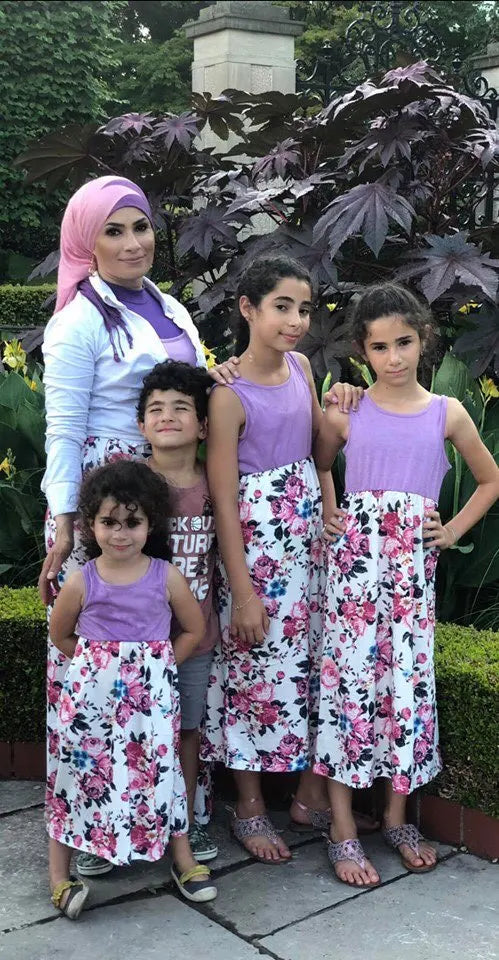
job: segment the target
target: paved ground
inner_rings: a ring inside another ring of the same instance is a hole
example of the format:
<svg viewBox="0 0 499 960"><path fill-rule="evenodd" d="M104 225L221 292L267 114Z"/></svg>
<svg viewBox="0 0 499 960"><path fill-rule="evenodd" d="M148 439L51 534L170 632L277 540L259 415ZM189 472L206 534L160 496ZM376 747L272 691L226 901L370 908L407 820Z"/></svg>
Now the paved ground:
<svg viewBox="0 0 499 960"><path fill-rule="evenodd" d="M364 843L383 877L380 889L357 893L335 881L327 863L324 844L320 839L306 840L284 833L295 851L292 863L268 868L251 861L240 847L228 840L222 806L218 810L212 830L221 847L220 857L213 863L219 894L213 905L202 908L191 907L177 897L172 888L167 861L115 870L107 876L92 881L90 906L77 924L57 915L50 904L46 884L46 841L43 824L43 787L35 782L0 782L0 960L198 960L261 960L262 956L279 960L495 960L499 957L499 867L449 847L440 846L441 865L434 873L424 876L407 875L396 855L387 850L376 836ZM276 817L284 827L286 818L280 813Z"/></svg>

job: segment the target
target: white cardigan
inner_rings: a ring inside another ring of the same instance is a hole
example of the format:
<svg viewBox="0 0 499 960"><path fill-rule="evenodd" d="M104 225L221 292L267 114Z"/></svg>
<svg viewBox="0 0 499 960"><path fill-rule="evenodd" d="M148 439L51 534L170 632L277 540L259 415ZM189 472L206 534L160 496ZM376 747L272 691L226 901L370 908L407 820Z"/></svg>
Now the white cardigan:
<svg viewBox="0 0 499 960"><path fill-rule="evenodd" d="M46 327L43 348L45 366L44 379L47 423L46 440L47 467L41 484L53 516L76 510L81 479L81 459L83 442L90 436L119 439L127 443L142 443L143 439L136 422L136 408L143 378L155 364L168 358L167 351L150 323L118 301L110 287L97 275L90 278L92 285L105 302L119 309L134 341L130 348L124 333L117 330L115 336L120 362L114 360L112 347L100 312L79 292L73 301L52 317ZM198 332L185 307L173 298L163 293L145 277L144 284L159 301L168 315L172 316L179 328L187 333L195 349L198 366L207 366Z"/></svg>

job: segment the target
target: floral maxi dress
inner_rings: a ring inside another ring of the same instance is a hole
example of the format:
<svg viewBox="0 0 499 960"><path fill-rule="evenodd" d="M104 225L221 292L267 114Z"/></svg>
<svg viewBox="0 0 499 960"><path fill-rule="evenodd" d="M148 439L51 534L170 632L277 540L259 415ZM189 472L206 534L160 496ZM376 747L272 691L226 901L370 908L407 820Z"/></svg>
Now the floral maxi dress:
<svg viewBox="0 0 499 960"><path fill-rule="evenodd" d="M435 618L435 571L438 553L423 546L423 522L429 510L435 509L442 479L449 465L443 449L447 398L435 397L420 415L396 415L377 407L367 394L350 423L350 435L345 450L347 462L346 491L341 507L346 513L346 535L327 547L327 573L317 746L314 771L352 787L369 787L377 776L390 779L395 792L407 794L434 778L441 768L438 734L433 653Z"/></svg>

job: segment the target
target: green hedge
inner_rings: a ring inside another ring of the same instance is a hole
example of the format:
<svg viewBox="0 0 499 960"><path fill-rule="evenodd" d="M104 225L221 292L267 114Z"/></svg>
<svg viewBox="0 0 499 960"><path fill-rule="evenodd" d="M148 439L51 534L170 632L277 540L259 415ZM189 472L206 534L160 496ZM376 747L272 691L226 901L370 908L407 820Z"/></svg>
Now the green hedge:
<svg viewBox="0 0 499 960"><path fill-rule="evenodd" d="M436 668L441 741L445 771L432 785L443 795L493 815L499 815L497 791L497 748L499 741L499 633L438 623L436 634ZM11 589L3 586L0 590L0 741L42 741L44 737L46 630L46 612L34 588Z"/></svg>
<svg viewBox="0 0 499 960"><path fill-rule="evenodd" d="M436 633L435 658L437 685L437 699L444 770L434 783L438 793L495 816L499 816L498 774L499 718L499 632L480 631L472 627L460 627L453 624L438 624Z"/></svg>
<svg viewBox="0 0 499 960"><path fill-rule="evenodd" d="M53 311L53 301L49 307L43 306L49 296L55 292L55 284L47 284L36 286L6 284L0 286L0 330L35 326L46 324ZM159 288L164 292L168 292L171 286L170 282L158 283Z"/></svg>

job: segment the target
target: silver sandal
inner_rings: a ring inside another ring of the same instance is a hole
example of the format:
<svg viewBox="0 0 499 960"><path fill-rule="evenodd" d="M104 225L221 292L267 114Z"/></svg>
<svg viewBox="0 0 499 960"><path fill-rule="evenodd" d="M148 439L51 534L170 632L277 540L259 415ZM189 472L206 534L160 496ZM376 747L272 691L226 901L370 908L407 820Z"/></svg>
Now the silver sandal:
<svg viewBox="0 0 499 960"><path fill-rule="evenodd" d="M253 859L266 864L280 864L289 862L291 858L281 857L278 859L268 859L252 853L246 846L243 841L249 837L263 836L269 839L276 847L279 841L279 837L275 828L271 822L267 814L260 815L249 818L241 818L237 816L235 809L228 806L226 808L229 815L229 828L234 838Z"/></svg>
<svg viewBox="0 0 499 960"><path fill-rule="evenodd" d="M350 839L339 842L332 841L328 835L324 834L323 835L327 842L327 850L328 858L333 868L334 875L338 882L342 883L354 889L368 889L379 886L381 881L363 884L351 883L341 878L334 868L336 863L341 861L350 860L356 863L361 869L365 869L366 859L364 851L358 839Z"/></svg>
<svg viewBox="0 0 499 960"><path fill-rule="evenodd" d="M320 833L328 829L331 823L331 809L323 810L312 808L304 804L293 797L293 801L299 809L306 813L309 819L309 823L301 823L290 818L288 827L291 831L301 834Z"/></svg>
<svg viewBox="0 0 499 960"><path fill-rule="evenodd" d="M419 849L419 842L425 839L413 824L405 824L397 827L383 828L382 835L387 845L398 852L403 865L410 873L427 873L432 871L436 868L438 861L431 865L415 866L403 856L399 848L403 844L409 846L416 856L420 856Z"/></svg>

